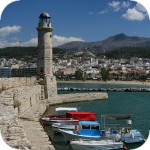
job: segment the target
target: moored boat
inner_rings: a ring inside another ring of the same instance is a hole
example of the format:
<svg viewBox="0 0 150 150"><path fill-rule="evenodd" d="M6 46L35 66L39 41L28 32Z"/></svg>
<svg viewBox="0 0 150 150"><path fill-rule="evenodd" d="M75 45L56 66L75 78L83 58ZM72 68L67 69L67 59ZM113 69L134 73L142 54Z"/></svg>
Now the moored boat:
<svg viewBox="0 0 150 150"><path fill-rule="evenodd" d="M75 107L59 107L55 109L55 114L49 114L45 116L40 118L40 122L43 124L51 124L57 122L66 122L64 121L72 122L76 122L80 120L76 119L73 119L69 117L66 116L66 113L71 111L72 112L76 112L79 110Z"/></svg>
<svg viewBox="0 0 150 150"><path fill-rule="evenodd" d="M77 140L74 140L70 141L70 144L73 150L106 150L119 149L123 149L124 145L124 143L120 141L118 142L117 142L113 140L106 140L108 139L102 140L86 140L81 139Z"/></svg>
<svg viewBox="0 0 150 150"><path fill-rule="evenodd" d="M75 130L75 126L78 125L78 122L69 122L65 121L67 122L63 122L53 123L52 125L53 131L58 133L59 132L61 131L58 129L74 130Z"/></svg>
<svg viewBox="0 0 150 150"><path fill-rule="evenodd" d="M123 141L121 142L127 143L131 143L144 142L145 140L143 136L140 132L141 131L135 130L137 129L132 129L132 117L133 119L132 115L124 115L116 114L118 115L114 114L116 115L112 114L108 114L110 115L101 115L101 119L102 127L105 132L106 137L112 137L117 135L117 136L121 138L119 139ZM111 120L111 124L106 121L106 119L107 119ZM112 120L116 120L114 121L118 123L112 123ZM124 125L122 121L126 121L124 123L126 122L126 125L125 123ZM122 125L121 123L118 122L122 122Z"/></svg>
<svg viewBox="0 0 150 150"><path fill-rule="evenodd" d="M102 133L100 129L100 123L97 121L79 121L79 125L75 127L77 128L74 130L65 130L59 129L60 131L63 135L67 141L69 141L75 139L83 139L98 140L102 137Z"/></svg>
<svg viewBox="0 0 150 150"><path fill-rule="evenodd" d="M66 115L66 117L71 118L75 120L79 120L79 121L83 120L94 121L96 120L96 114L92 112L67 112ZM72 122L64 121L66 122L61 122L53 123L52 126L54 132L60 132L59 129L75 130L75 126L79 125L78 124L78 122Z"/></svg>

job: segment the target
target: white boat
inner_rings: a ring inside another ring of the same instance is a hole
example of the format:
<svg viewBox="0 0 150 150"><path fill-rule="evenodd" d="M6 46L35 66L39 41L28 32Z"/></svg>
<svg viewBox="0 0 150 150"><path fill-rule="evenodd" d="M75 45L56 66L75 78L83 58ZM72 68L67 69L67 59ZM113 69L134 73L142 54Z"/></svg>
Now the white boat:
<svg viewBox="0 0 150 150"><path fill-rule="evenodd" d="M63 135L67 141L69 141L75 139L83 139L98 140L102 137L102 133L100 129L100 125L98 121L79 121L79 125L77 126L75 130L65 130L59 129L60 131Z"/></svg>
<svg viewBox="0 0 150 150"><path fill-rule="evenodd" d="M131 143L144 142L145 140L141 133L137 130L136 129L132 129L132 116L130 115L114 115L110 114L108 115L101 115L101 119L102 127L105 132L105 136L108 137L113 137L117 135L118 138L119 136L121 141L122 139L122 142L127 143ZM106 123L106 119L111 119L111 124ZM118 123L116 124L112 123L112 120L114 120ZM122 126L123 122L122 121L126 121L123 123L127 122L125 123L127 124ZM121 120L121 123L118 122L120 122Z"/></svg>
<svg viewBox="0 0 150 150"><path fill-rule="evenodd" d="M58 129L74 130L75 130L75 126L78 125L78 122L69 122L65 121L67 122L63 122L53 123L52 125L53 131L58 133L59 132L61 131Z"/></svg>
<svg viewBox="0 0 150 150"><path fill-rule="evenodd" d="M123 149L124 145L123 142L119 141L121 142L116 142L113 140L97 140L99 141L91 140L83 140L79 139L81 140L72 140L70 143L71 146L73 150L106 150L119 149Z"/></svg>
<svg viewBox="0 0 150 150"><path fill-rule="evenodd" d="M95 121L96 119L96 114L92 112L81 112L77 111L79 112L68 112L66 113L66 117L69 118L76 119L80 121L82 120L86 121L85 120L91 121ZM53 123L52 126L54 132L60 132L59 129L75 130L75 126L78 125L78 121L76 122L70 122L67 121L63 122Z"/></svg>
<svg viewBox="0 0 150 150"><path fill-rule="evenodd" d="M76 112L79 110L75 107L58 107L56 108L55 109L55 114L49 114L45 116L40 118L40 122L43 124L51 124L57 122L64 122L66 121L71 122L75 121L76 122L80 120L76 119L73 119L69 117L66 116L66 113L69 112Z"/></svg>
<svg viewBox="0 0 150 150"><path fill-rule="evenodd" d="M122 133L121 140L126 143L133 143L144 142L145 140L142 135L138 130L130 130L130 132L128 133Z"/></svg>

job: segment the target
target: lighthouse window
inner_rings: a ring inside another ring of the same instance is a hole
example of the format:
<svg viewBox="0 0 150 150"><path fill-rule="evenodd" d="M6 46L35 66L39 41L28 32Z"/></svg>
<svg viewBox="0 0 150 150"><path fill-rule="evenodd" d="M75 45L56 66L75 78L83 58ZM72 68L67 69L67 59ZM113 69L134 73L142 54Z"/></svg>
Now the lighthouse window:
<svg viewBox="0 0 150 150"><path fill-rule="evenodd" d="M40 18L39 21L41 23L48 23L49 24L50 23L50 19L48 18Z"/></svg>
<svg viewBox="0 0 150 150"><path fill-rule="evenodd" d="M43 18L43 22L47 22L47 19L45 18Z"/></svg>
<svg viewBox="0 0 150 150"><path fill-rule="evenodd" d="M48 17L47 19L47 23L50 23L50 19Z"/></svg>

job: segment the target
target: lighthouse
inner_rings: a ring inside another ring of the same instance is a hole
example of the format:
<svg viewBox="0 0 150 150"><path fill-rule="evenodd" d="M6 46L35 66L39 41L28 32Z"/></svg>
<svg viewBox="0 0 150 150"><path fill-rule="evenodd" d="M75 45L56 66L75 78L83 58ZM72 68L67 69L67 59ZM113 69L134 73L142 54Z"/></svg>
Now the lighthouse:
<svg viewBox="0 0 150 150"><path fill-rule="evenodd" d="M40 14L39 18L38 27L36 28L38 32L38 50L37 67L37 79L40 81L41 81L42 78L42 82L39 82L39 83L43 85L44 89L45 98L49 104L52 103L54 103L54 97L58 96L57 95L57 87L56 78L57 77L53 76L52 68L53 66L52 45L52 33L53 29L50 22L50 17L48 13L44 12L45 13Z"/></svg>
<svg viewBox="0 0 150 150"><path fill-rule="evenodd" d="M38 33L38 53L37 68L37 72L38 78L44 78L45 75L48 75L53 76L52 69L52 64L53 66L52 60L53 56L52 58L52 31L53 29L50 22L50 17L48 13L45 12L43 13L39 16L39 21L37 29Z"/></svg>

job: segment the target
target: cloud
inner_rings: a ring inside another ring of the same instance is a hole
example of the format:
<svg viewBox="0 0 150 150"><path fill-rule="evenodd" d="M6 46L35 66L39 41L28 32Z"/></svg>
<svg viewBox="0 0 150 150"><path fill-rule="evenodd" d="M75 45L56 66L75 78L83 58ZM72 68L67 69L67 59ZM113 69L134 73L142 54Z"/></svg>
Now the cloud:
<svg viewBox="0 0 150 150"><path fill-rule="evenodd" d="M111 1L113 2L109 2L108 5L115 11L119 11L121 7L121 2L117 1Z"/></svg>
<svg viewBox="0 0 150 150"><path fill-rule="evenodd" d="M130 7L124 15L123 13L123 17L129 20L135 21L134 20L140 21L145 19L146 15L143 13L134 8L130 9Z"/></svg>
<svg viewBox="0 0 150 150"><path fill-rule="evenodd" d="M74 41L85 41L81 38L73 37L67 37L69 38L66 37L54 35L52 41L54 47L59 46L66 43Z"/></svg>
<svg viewBox="0 0 150 150"><path fill-rule="evenodd" d="M108 9L106 9L97 13L98 14L102 15L103 14L108 13Z"/></svg>
<svg viewBox="0 0 150 150"><path fill-rule="evenodd" d="M113 2L109 2L108 5L113 11L118 11L122 8L128 8L130 6L130 2L128 1L122 1L124 2L116 1L111 1Z"/></svg>
<svg viewBox="0 0 150 150"><path fill-rule="evenodd" d="M39 38L36 37L32 38L28 41L23 42L19 42L19 45L22 46L27 46L25 47L32 46L37 46L38 44L38 39Z"/></svg>
<svg viewBox="0 0 150 150"><path fill-rule="evenodd" d="M17 33L21 31L21 26L17 26L16 25L12 26L8 26L1 28L0 29L0 48L12 46L14 46L18 45L18 42L10 42L8 41L8 37L12 34L13 34ZM10 39L13 40L13 38Z"/></svg>
<svg viewBox="0 0 150 150"><path fill-rule="evenodd" d="M120 9L125 8L129 8L129 7L131 3L128 1L121 1L123 2L117 1L111 1L113 2L109 2L108 5L109 8L107 8L97 13L97 14L101 15L106 13L114 11L114 12L118 12Z"/></svg>
<svg viewBox="0 0 150 150"><path fill-rule="evenodd" d="M140 4L138 3L132 8L127 9L126 13L121 16L128 20L135 21L141 21L145 19L148 15L147 16L147 12L146 9Z"/></svg>
<svg viewBox="0 0 150 150"><path fill-rule="evenodd" d="M19 46L20 46L20 42L19 41L11 42L10 42L6 40L0 40L0 48L8 47Z"/></svg>
<svg viewBox="0 0 150 150"><path fill-rule="evenodd" d="M120 7L125 8L129 8L130 4L130 2L128 1L123 1L122 4L122 6Z"/></svg>
<svg viewBox="0 0 150 150"><path fill-rule="evenodd" d="M5 37L9 35L10 34L20 32L21 28L21 26L17 26L13 25L15 26L8 26L1 28L0 29L0 37Z"/></svg>
<svg viewBox="0 0 150 150"><path fill-rule="evenodd" d="M25 47L33 46L37 46L38 44L38 38L36 37L32 38L30 40L22 42L21 41L17 41L11 42L4 39L1 39L0 42L0 48L6 47L19 46L27 46ZM85 41L81 38L73 37L68 37L68 38L66 37L54 35L52 39L52 43L53 47L56 47L69 42L76 41Z"/></svg>

